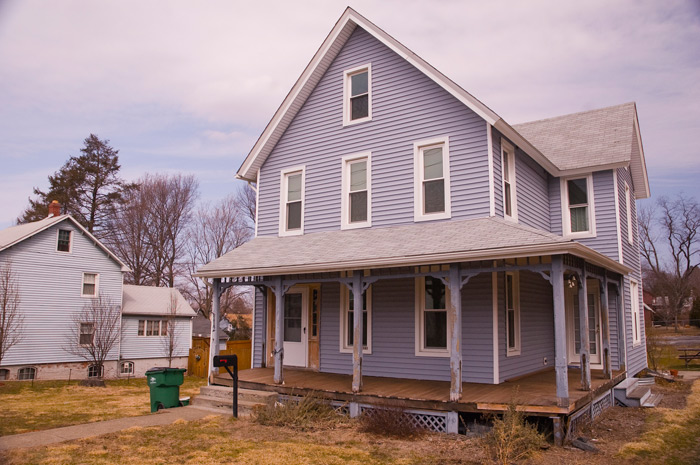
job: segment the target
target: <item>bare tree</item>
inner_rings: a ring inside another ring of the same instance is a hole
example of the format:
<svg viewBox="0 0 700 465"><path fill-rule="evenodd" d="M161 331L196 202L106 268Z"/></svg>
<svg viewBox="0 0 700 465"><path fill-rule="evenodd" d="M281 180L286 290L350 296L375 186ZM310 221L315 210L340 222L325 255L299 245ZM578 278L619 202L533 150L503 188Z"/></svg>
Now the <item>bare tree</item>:
<svg viewBox="0 0 700 465"><path fill-rule="evenodd" d="M161 323L161 340L164 353L168 361L168 367L172 367L172 361L176 352L179 348L179 344L180 330L177 324L177 314L179 305L177 291L171 288L167 311L167 314Z"/></svg>
<svg viewBox="0 0 700 465"><path fill-rule="evenodd" d="M102 377L104 373L104 363L120 337L120 309L107 297L101 296L90 300L72 319L71 336L67 345L64 350L89 362L96 367L98 377Z"/></svg>
<svg viewBox="0 0 700 465"><path fill-rule="evenodd" d="M255 230L257 196L256 190L257 186L253 187L255 184L246 184L237 191L236 198L236 202L246 218L248 227L253 231Z"/></svg>
<svg viewBox="0 0 700 465"><path fill-rule="evenodd" d="M212 294L211 286L192 275L198 268L211 261L238 247L250 239L252 232L246 222L246 214L239 204L240 196L230 195L213 205L204 204L197 213L189 232L189 253L188 268L190 279L187 293L191 301L195 302L198 311L208 318L210 314ZM239 292L234 289L229 289L226 293L235 301ZM222 299L222 309L224 303L227 299Z"/></svg>
<svg viewBox="0 0 700 465"><path fill-rule="evenodd" d="M147 197L141 193L141 186L126 192L123 207L117 211L113 224L113 239L109 242L110 247L124 262L132 271L125 276L128 283L139 285L152 285L152 272L154 251L149 245L147 240L152 222L150 218Z"/></svg>
<svg viewBox="0 0 700 465"><path fill-rule="evenodd" d="M677 330L679 316L689 304L692 297L692 275L700 263L700 237L697 232L700 227L700 206L695 199L681 194L674 199L660 198L656 204L642 209L639 218L641 252L645 262L647 288L666 303L662 308L668 319L674 321Z"/></svg>
<svg viewBox="0 0 700 465"><path fill-rule="evenodd" d="M8 350L21 341L23 333L23 317L20 313L20 294L16 276L15 275L10 261L0 262L0 365Z"/></svg>

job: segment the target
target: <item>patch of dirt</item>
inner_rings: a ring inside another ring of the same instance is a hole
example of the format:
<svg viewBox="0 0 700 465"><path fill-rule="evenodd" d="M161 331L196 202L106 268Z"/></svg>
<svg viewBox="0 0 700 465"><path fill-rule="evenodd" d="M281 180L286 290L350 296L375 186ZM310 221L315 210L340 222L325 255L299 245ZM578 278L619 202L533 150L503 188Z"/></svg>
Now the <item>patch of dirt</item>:
<svg viewBox="0 0 700 465"><path fill-rule="evenodd" d="M692 387L692 381L686 382L681 380L674 382L668 382L661 379L657 379L656 383L652 388L652 392L656 394L663 394L663 397L658 407L681 410L685 408L687 404L687 398L691 391Z"/></svg>

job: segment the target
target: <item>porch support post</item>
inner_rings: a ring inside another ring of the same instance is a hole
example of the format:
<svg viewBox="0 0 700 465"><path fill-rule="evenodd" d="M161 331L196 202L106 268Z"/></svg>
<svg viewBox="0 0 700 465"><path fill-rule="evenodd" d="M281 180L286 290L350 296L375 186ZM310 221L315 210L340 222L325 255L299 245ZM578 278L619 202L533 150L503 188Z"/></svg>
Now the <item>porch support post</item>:
<svg viewBox="0 0 700 465"><path fill-rule="evenodd" d="M624 277L621 276L618 284L617 285L616 302L618 315L618 339L619 361L620 369L626 371L627 365L627 337L626 329L627 327L625 303L624 296Z"/></svg>
<svg viewBox="0 0 700 465"><path fill-rule="evenodd" d="M553 296L554 324L555 360L556 386L557 404L561 407L569 407L569 396L567 366L567 355L565 310L564 279L563 260L562 256L558 255L552 257L552 263L551 276Z"/></svg>
<svg viewBox="0 0 700 465"><path fill-rule="evenodd" d="M283 361L284 355L283 351L284 323L284 289L281 275L274 279L272 288L275 295L275 336L274 359L274 382L277 384L283 384L284 380L283 375Z"/></svg>
<svg viewBox="0 0 700 465"><path fill-rule="evenodd" d="M610 345L609 311L609 306L608 283L607 276L604 276L601 282L600 297L601 302L602 326L602 342L603 368L605 377L612 380L612 369Z"/></svg>
<svg viewBox="0 0 700 465"><path fill-rule="evenodd" d="M211 326L209 358L208 381L210 385L213 383L213 378L215 371L213 365L213 361L215 356L219 355L218 327L220 318L220 292L221 278L214 278L212 284Z"/></svg>
<svg viewBox="0 0 700 465"><path fill-rule="evenodd" d="M450 401L455 402L460 400L462 393L462 354L461 350L462 330L461 288L461 282L459 264L454 263L450 265L449 275L450 304L449 308L448 321L449 333L451 336L450 358L451 378Z"/></svg>
<svg viewBox="0 0 700 465"><path fill-rule="evenodd" d="M363 270L354 270L352 280L353 304L353 372L352 389L353 393L361 392L362 387L362 369L363 347L363 281L362 283L363 274Z"/></svg>
<svg viewBox="0 0 700 465"><path fill-rule="evenodd" d="M589 315L588 308L587 279L587 275L584 262L583 268L581 271L578 297L579 315L580 341L580 355L581 377L581 389L587 391L591 390L590 357Z"/></svg>

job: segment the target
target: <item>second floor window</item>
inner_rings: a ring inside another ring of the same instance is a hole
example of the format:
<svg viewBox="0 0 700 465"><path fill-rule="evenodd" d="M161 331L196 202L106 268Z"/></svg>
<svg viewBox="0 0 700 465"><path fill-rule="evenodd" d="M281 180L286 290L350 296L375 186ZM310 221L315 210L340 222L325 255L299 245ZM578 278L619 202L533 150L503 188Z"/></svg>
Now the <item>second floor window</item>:
<svg viewBox="0 0 700 465"><path fill-rule="evenodd" d="M344 79L345 83L344 120L345 125L371 120L372 115L371 108L371 65L367 65L345 71Z"/></svg>
<svg viewBox="0 0 700 465"><path fill-rule="evenodd" d="M504 218L517 219L516 195L515 188L515 164L514 147L504 140L501 141L502 160L502 177L503 199Z"/></svg>
<svg viewBox="0 0 700 465"><path fill-rule="evenodd" d="M594 236L595 234L592 175L584 177L564 180L562 186L562 202L564 235L580 236L585 237Z"/></svg>
<svg viewBox="0 0 700 465"><path fill-rule="evenodd" d="M346 157L343 159L342 192L343 196L341 206L342 221L340 226L344 229L369 226L371 225L370 171L370 158L369 154L361 154L361 155Z"/></svg>
<svg viewBox="0 0 700 465"><path fill-rule="evenodd" d="M64 252L70 252L71 242L71 230L65 230L59 229L58 232L57 247L57 251Z"/></svg>
<svg viewBox="0 0 700 465"><path fill-rule="evenodd" d="M97 297L98 279L98 274L92 273L83 273L82 292L82 297Z"/></svg>
<svg viewBox="0 0 700 465"><path fill-rule="evenodd" d="M449 170L449 151L447 138L421 142L414 144L415 198L414 221L422 221L436 219L451 218Z"/></svg>
<svg viewBox="0 0 700 465"><path fill-rule="evenodd" d="M288 235L303 234L303 213L304 191L304 169L296 169L287 171L282 173L282 183L280 222L280 235Z"/></svg>

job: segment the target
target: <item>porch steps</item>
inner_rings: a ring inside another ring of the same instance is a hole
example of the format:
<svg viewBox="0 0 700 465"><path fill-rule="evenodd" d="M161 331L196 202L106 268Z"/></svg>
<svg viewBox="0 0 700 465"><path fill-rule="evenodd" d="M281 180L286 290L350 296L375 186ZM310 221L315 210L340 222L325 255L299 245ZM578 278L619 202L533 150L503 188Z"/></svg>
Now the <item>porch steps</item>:
<svg viewBox="0 0 700 465"><path fill-rule="evenodd" d="M195 408L199 408L216 413L232 415L233 399L233 388L224 386L203 386L200 390L200 394L193 397L192 404ZM251 415L255 407L276 400L277 394L273 392L258 391L249 389L238 389L238 413L239 417L243 417Z"/></svg>
<svg viewBox="0 0 700 465"><path fill-rule="evenodd" d="M614 387L614 395L616 400L621 404L628 407L655 407L660 401L663 395L651 393L651 387L646 382L640 383L640 378L627 378Z"/></svg>

